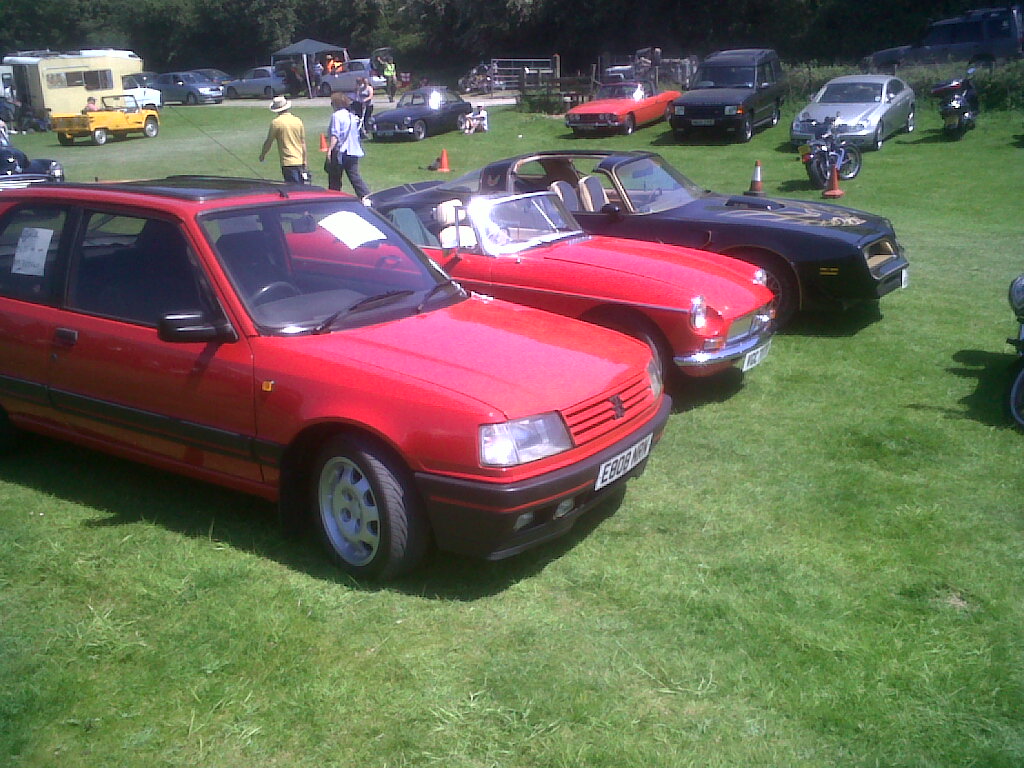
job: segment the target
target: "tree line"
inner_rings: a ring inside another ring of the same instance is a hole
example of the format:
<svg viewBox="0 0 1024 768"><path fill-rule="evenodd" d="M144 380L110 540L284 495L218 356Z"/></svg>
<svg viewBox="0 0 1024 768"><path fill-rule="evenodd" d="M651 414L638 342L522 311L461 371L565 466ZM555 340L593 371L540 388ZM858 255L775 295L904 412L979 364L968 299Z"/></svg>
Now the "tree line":
<svg viewBox="0 0 1024 768"><path fill-rule="evenodd" d="M271 52L307 37L348 47L353 56L366 55L375 47L391 45L402 68L454 73L493 57L544 57L559 53L565 71L585 71L602 53L625 54L646 46L660 46L667 55L704 55L716 49L751 46L775 47L788 62L853 63L871 51L917 40L928 22L986 4L961 0L747 0L651 0L637 4L611 0L261 0L4 0L3 24L0 30L0 53L36 49L69 50L105 47L128 48L142 56L148 69L218 67L232 72L269 61Z"/></svg>

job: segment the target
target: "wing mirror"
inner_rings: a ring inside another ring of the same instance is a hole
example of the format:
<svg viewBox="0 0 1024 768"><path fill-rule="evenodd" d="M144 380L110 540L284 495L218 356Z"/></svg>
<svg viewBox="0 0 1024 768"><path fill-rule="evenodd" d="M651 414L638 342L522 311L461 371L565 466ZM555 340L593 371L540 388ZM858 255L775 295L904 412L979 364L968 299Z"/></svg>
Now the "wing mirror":
<svg viewBox="0 0 1024 768"><path fill-rule="evenodd" d="M224 320L213 322L203 312L182 312L167 314L158 320L158 338L163 341L175 343L218 342L233 342L239 339L231 324Z"/></svg>
<svg viewBox="0 0 1024 768"><path fill-rule="evenodd" d="M622 217L622 210L620 206L614 203L607 203L599 210L613 221L619 221Z"/></svg>

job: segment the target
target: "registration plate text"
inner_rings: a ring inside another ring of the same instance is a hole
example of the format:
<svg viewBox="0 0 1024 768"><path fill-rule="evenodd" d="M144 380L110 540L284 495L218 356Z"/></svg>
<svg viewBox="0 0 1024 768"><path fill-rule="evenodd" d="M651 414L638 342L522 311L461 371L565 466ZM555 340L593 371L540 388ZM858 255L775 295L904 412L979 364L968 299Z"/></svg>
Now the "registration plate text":
<svg viewBox="0 0 1024 768"><path fill-rule="evenodd" d="M598 490L620 478L629 472L648 456L652 445L653 435L649 435L635 445L603 463L600 467L594 489Z"/></svg>

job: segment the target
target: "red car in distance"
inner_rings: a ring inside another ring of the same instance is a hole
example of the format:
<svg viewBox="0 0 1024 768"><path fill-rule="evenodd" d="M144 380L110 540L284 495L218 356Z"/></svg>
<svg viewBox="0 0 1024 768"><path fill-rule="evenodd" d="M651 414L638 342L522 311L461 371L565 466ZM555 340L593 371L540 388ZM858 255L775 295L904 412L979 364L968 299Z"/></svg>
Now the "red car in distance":
<svg viewBox="0 0 1024 768"><path fill-rule="evenodd" d="M371 195L372 204L465 286L489 295L614 328L647 342L665 370L691 377L708 376L738 365L744 372L761 362L768 352L774 327L771 306L773 299L764 269L729 257L683 247L585 234L556 194L548 192L498 196L471 196L434 203L396 188Z"/></svg>
<svg viewBox="0 0 1024 768"><path fill-rule="evenodd" d="M5 191L0 200L0 446L10 448L16 429L35 431L276 501L285 520L311 522L336 563L355 576L391 577L414 567L431 541L446 550L494 559L511 555L566 532L577 518L644 469L649 451L662 433L671 406L648 348L621 334L513 304L469 295L388 224L354 198L311 188L253 180L182 176L150 181L109 184L43 184Z"/></svg>
<svg viewBox="0 0 1024 768"><path fill-rule="evenodd" d="M682 94L678 91L657 91L649 81L623 81L601 85L593 100L571 108L565 115L566 124L576 136L614 130L628 136L637 128L670 117L671 103Z"/></svg>

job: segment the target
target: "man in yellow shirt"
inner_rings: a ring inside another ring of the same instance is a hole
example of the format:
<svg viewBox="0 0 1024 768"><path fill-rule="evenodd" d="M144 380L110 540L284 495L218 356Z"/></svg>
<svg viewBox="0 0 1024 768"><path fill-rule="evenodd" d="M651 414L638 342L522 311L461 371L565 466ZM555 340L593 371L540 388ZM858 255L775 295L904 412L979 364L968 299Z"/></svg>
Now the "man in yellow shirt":
<svg viewBox="0 0 1024 768"><path fill-rule="evenodd" d="M278 115L271 123L259 157L262 163L276 139L278 147L283 178L287 182L301 184L308 183L310 179L307 164L307 149L304 125L298 117L290 113L291 103L285 96L275 96L271 103L270 110Z"/></svg>

